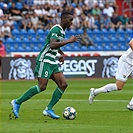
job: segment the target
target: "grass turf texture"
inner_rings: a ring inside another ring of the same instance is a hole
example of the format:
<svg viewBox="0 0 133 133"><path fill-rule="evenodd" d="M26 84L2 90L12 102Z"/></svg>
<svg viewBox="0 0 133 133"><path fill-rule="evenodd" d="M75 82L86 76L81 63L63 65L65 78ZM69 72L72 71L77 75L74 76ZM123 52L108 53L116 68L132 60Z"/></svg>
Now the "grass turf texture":
<svg viewBox="0 0 133 133"><path fill-rule="evenodd" d="M67 79L69 86L62 97L62 99L58 102L54 108L56 114L60 115L62 117L58 120L54 120L48 117L44 117L42 114L43 109L45 108L49 101L56 86L54 82L50 80L48 85L47 90L33 97L28 101L22 104L19 115L20 116L18 119L12 120L9 119L9 115L11 112L11 106L9 103L13 98L17 98L31 86L37 84L37 81L1 81L0 86L0 133L133 133L133 112L126 109L126 106L133 95L132 90L133 82L132 84L132 79L129 79L125 85L122 91L119 91L106 94L101 94L96 97L94 103L91 105L88 104L88 100L89 90L92 87L99 87L111 82L115 82L115 79L87 79L77 80ZM65 120L62 115L63 109L68 106L73 106L77 111L77 118L74 120Z"/></svg>

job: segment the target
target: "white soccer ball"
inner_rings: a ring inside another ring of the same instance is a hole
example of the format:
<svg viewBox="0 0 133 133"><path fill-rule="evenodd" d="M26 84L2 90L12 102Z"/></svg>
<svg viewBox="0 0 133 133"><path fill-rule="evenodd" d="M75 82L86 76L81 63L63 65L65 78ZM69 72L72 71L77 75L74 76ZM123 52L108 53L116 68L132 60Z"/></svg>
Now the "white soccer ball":
<svg viewBox="0 0 133 133"><path fill-rule="evenodd" d="M72 107L66 107L63 112L63 116L65 119L72 120L76 118L77 114L76 110Z"/></svg>

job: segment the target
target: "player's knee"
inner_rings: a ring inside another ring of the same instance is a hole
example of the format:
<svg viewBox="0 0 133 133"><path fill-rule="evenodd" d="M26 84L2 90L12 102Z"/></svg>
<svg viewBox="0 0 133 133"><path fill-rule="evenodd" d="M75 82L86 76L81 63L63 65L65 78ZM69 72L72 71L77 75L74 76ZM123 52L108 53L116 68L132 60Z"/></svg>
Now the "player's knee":
<svg viewBox="0 0 133 133"><path fill-rule="evenodd" d="M117 85L117 89L120 90L122 90L123 86L124 85Z"/></svg>
<svg viewBox="0 0 133 133"><path fill-rule="evenodd" d="M41 91L42 91L46 90L46 86L44 85L39 85Z"/></svg>
<svg viewBox="0 0 133 133"><path fill-rule="evenodd" d="M60 88L65 89L67 88L68 84L67 83L63 83L59 85Z"/></svg>
<svg viewBox="0 0 133 133"><path fill-rule="evenodd" d="M117 87L118 90L122 90L122 89L124 86L125 82L121 81L117 81L116 83Z"/></svg>
<svg viewBox="0 0 133 133"><path fill-rule="evenodd" d="M121 87L117 87L118 90L122 90L122 88Z"/></svg>

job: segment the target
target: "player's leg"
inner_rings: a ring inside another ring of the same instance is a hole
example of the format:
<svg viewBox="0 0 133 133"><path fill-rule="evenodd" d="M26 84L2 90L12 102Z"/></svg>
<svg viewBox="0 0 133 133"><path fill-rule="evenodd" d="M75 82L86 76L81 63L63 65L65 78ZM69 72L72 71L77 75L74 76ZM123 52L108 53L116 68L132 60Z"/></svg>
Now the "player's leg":
<svg viewBox="0 0 133 133"><path fill-rule="evenodd" d="M19 113L20 105L24 102L28 100L35 95L46 89L47 84L48 80L41 78L39 78L38 81L38 85L36 85L31 87L23 94L18 98L17 99L13 99L11 102L13 109L13 111L14 115L18 118L19 117Z"/></svg>
<svg viewBox="0 0 133 133"><path fill-rule="evenodd" d="M52 109L53 107L59 100L67 87L67 84L64 76L62 72L57 73L53 74L51 78L52 78L52 79L57 85L57 87L54 92L51 100L47 107L49 108L47 109Z"/></svg>
<svg viewBox="0 0 133 133"><path fill-rule="evenodd" d="M128 109L133 111L133 96L132 98L128 104L127 107Z"/></svg>
<svg viewBox="0 0 133 133"><path fill-rule="evenodd" d="M58 102L61 97L67 86L67 84L64 76L62 72L56 72L58 73L54 73L51 77L51 78L57 85L57 87L53 93L52 98L48 105L43 112L44 115L47 115L47 112L51 114L49 115L53 118L58 119L61 117L59 116L54 114L53 110L52 109L54 105Z"/></svg>
<svg viewBox="0 0 133 133"><path fill-rule="evenodd" d="M128 77L132 71L132 66L127 63L122 61L123 60L119 60L118 65L117 71L116 74L116 83L111 83L104 86L96 89L92 88L91 87L90 92L89 98L88 100L91 105L96 95L98 95L100 93L104 93L111 92L117 90L121 90L124 86L125 82L127 81Z"/></svg>
<svg viewBox="0 0 133 133"><path fill-rule="evenodd" d="M108 84L102 87L98 88L91 88L90 91L89 99L88 100L91 105L93 101L96 96L100 93L105 93L117 90L117 85L115 83L111 83L109 84Z"/></svg>
<svg viewBox="0 0 133 133"><path fill-rule="evenodd" d="M27 91L18 98L16 99L14 99L11 101L13 112L16 118L20 117L19 116L19 112L20 106L21 104L29 99L35 95L46 89L46 88L48 81L46 78L38 78L38 85L33 86L28 89ZM43 68L44 64L45 63L37 62L37 64L35 70L35 75L36 77L44 75L44 70L39 68L43 67L41 68Z"/></svg>

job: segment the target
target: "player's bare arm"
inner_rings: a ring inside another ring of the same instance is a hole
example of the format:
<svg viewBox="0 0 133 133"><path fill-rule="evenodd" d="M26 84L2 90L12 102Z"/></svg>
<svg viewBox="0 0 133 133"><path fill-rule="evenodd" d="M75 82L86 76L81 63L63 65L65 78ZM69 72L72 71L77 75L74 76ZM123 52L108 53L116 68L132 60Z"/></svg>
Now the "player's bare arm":
<svg viewBox="0 0 133 133"><path fill-rule="evenodd" d="M76 35L78 36L74 36L70 37L70 39L62 41L63 42L57 42L57 40L53 39L51 39L50 44L50 46L52 49L59 48L69 43L72 43L78 40L79 38L80 40L80 35Z"/></svg>

